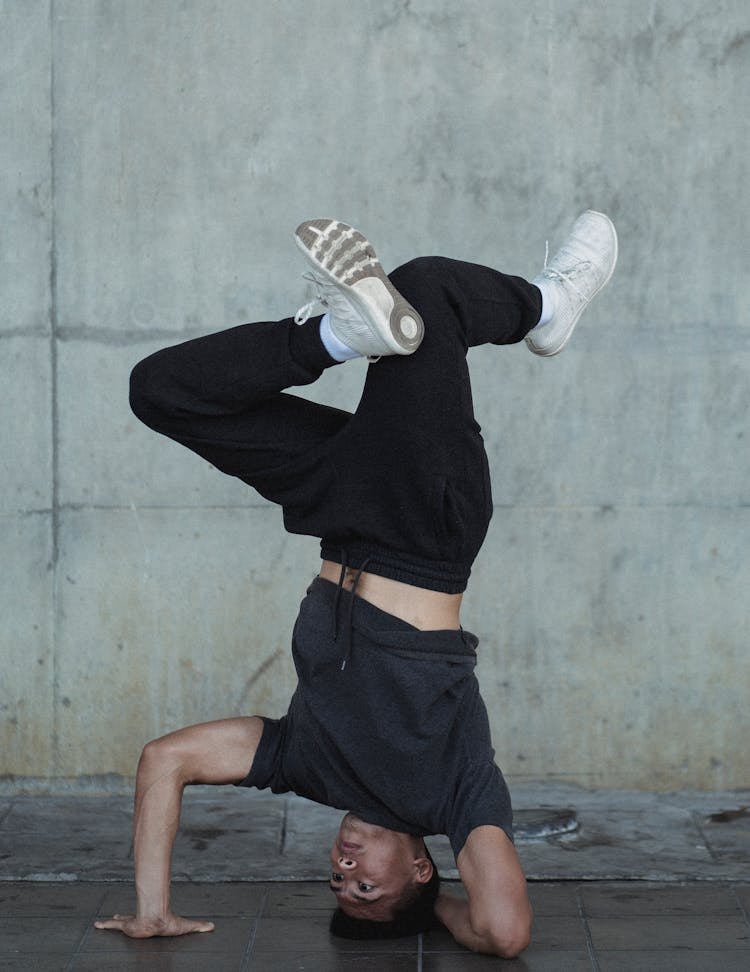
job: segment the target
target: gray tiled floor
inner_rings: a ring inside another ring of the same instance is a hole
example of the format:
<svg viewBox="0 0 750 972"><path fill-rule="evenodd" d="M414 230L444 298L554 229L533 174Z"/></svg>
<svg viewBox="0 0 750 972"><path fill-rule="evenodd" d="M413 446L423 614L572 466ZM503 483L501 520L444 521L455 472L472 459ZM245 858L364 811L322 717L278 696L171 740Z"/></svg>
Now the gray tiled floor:
<svg viewBox="0 0 750 972"><path fill-rule="evenodd" d="M327 927L333 899L323 880L326 870L325 851L341 815L300 800L226 789L189 790L175 857L174 906L179 913L214 919L217 929L211 934L139 942L93 928L94 918L133 908L130 798L125 796L0 796L0 970L34 972L50 970L140 970L302 972L392 972L460 972L498 967L496 960L464 951L443 929L419 937L382 943L355 943L330 938ZM749 803L748 794L631 794L579 791L568 786L515 786L516 806L574 807L581 828L575 833L552 839L517 840L535 910L533 944L521 958L501 967L529 972L719 972L750 971L750 829L741 808ZM443 876L455 876L454 863L445 840L429 839ZM722 821L710 818L723 810L734 811Z"/></svg>
<svg viewBox="0 0 750 972"><path fill-rule="evenodd" d="M132 909L133 891L127 884L8 882L0 885L0 967L4 970L166 970L261 970L267 972L354 970L430 972L488 969L492 960L463 950L443 929L415 938L368 944L331 939L327 930L332 898L325 884L317 882L243 884L175 885L175 908L182 913L209 918L217 923L214 933L175 939L137 941L93 928L94 917ZM750 894L750 886L695 884L681 886L640 883L533 882L529 888L535 913L534 942L520 960L502 963L504 968L531 972L593 970L730 972L750 969L750 924L740 899Z"/></svg>

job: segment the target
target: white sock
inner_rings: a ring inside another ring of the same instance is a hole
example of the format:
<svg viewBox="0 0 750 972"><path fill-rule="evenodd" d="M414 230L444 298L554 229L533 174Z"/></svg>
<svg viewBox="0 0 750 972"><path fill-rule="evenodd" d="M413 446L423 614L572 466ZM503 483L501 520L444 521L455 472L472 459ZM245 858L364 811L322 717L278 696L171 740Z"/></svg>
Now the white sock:
<svg viewBox="0 0 750 972"><path fill-rule="evenodd" d="M326 313L322 318L320 324L320 334L321 340L329 355L337 361L341 362L354 359L363 356L358 352L353 350L341 341L333 332L330 325L330 313Z"/></svg>
<svg viewBox="0 0 750 972"><path fill-rule="evenodd" d="M533 281L540 291L542 295L542 308L540 318L535 326L540 327L550 322L554 314L555 309L552 288L542 279L538 279Z"/></svg>

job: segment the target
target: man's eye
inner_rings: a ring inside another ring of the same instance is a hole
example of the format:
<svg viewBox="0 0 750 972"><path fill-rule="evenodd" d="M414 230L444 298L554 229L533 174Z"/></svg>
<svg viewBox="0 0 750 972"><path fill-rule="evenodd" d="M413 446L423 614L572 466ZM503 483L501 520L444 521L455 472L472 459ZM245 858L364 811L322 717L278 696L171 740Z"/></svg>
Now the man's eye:
<svg viewBox="0 0 750 972"><path fill-rule="evenodd" d="M331 880L335 882L338 882L343 881L343 875L335 872L331 874Z"/></svg>
<svg viewBox="0 0 750 972"><path fill-rule="evenodd" d="M372 890L373 886L360 882L358 885L359 890L364 893L366 893Z"/></svg>

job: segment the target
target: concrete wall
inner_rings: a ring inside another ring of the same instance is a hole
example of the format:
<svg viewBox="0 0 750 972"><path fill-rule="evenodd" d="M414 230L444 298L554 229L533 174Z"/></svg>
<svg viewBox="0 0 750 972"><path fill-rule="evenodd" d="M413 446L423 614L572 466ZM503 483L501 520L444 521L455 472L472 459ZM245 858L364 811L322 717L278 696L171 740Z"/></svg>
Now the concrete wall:
<svg viewBox="0 0 750 972"><path fill-rule="evenodd" d="M621 240L620 269L562 357L542 361L521 348L472 352L476 405L492 461L496 513L466 601L465 624L482 638L480 670L501 763L511 779L552 777L610 787L733 787L747 784L750 479L748 475L748 118L745 101L750 14L744 0L609 3L416 0L274 0L132 0L0 0L0 212L0 363L3 384L0 609L0 771L11 776L115 782L131 774L143 740L182 724L238 713L281 714L295 681L287 647L296 604L316 565L317 541L284 535L279 513L246 488L138 424L127 409L127 375L136 360L160 346L210 329L288 314L307 298L290 234L301 218L335 214L363 227L391 267L418 253L440 252L531 276L580 210L593 205L614 216ZM356 400L364 369L356 362L328 373L311 394L344 406Z"/></svg>

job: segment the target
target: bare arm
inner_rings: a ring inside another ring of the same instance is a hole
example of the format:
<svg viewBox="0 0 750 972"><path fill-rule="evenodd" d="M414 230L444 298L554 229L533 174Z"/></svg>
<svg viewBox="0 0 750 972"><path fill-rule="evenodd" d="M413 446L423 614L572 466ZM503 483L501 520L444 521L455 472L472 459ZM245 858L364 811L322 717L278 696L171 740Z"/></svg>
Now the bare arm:
<svg viewBox="0 0 750 972"><path fill-rule="evenodd" d="M243 780L250 770L263 729L263 720L257 717L245 717L206 723L182 729L147 744L142 753L137 772L134 817L135 882L137 903L135 915L116 915L111 919L95 922L96 928L119 930L131 937L143 938L212 931L214 926L211 922L186 919L173 914L170 907L171 854L178 829L182 796L185 786L191 784L230 784Z"/></svg>
<svg viewBox="0 0 750 972"><path fill-rule="evenodd" d="M444 892L440 894L435 906L436 915L459 943L475 951L513 958L526 948L529 942L532 913L526 890L526 882L513 844L500 828L492 826L481 826L472 831L457 860L460 875L468 895L468 902Z"/></svg>

